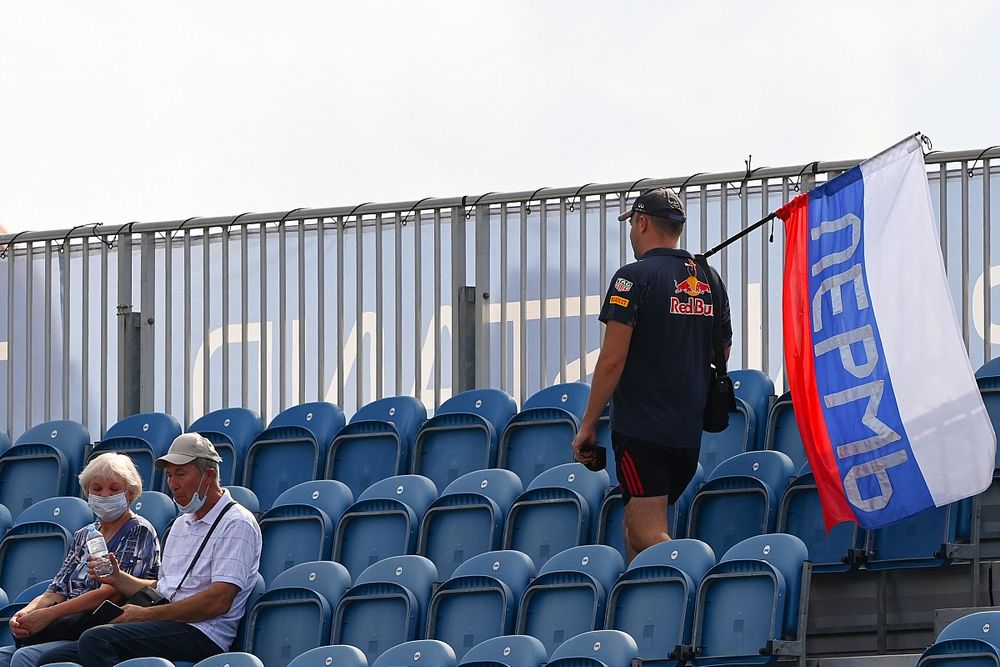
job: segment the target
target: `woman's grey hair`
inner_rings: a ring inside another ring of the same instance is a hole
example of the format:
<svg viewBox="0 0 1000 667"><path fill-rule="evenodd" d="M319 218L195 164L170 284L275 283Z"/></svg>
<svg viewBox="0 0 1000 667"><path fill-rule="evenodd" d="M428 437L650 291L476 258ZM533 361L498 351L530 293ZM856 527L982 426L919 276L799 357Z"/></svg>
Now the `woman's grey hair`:
<svg viewBox="0 0 1000 667"><path fill-rule="evenodd" d="M89 485L97 477L123 482L125 486L126 496L130 504L143 492L142 479L132 459L125 454L109 452L99 455L91 460L80 473L78 478L81 489L85 498L89 498Z"/></svg>

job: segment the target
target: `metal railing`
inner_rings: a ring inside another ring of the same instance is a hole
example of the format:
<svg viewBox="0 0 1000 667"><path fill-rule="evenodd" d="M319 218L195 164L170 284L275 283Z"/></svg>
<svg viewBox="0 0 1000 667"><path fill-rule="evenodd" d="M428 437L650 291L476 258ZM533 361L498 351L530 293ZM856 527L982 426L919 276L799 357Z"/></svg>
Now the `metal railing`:
<svg viewBox="0 0 1000 667"><path fill-rule="evenodd" d="M360 405L384 395L412 394L433 408L458 390L491 385L508 390L520 402L549 383L587 379L597 358L602 330L596 318L611 275L631 257L626 227L616 219L639 190L664 185L677 189L689 209L682 246L698 251L717 244L813 186L858 164L856 160L713 174L464 197L122 225L89 225L69 230L0 236L0 292L7 299L0 321L0 426L13 437L35 423L61 417L83 421L96 437L119 418L136 411L164 410L186 424L208 411L237 404L255 409L268 419L289 405L318 399L339 403L349 415ZM991 289L1000 274L993 266L991 189L1000 175L991 165L1000 149L930 154L926 159L949 280L974 366L995 355ZM711 259L729 287L735 335L732 367L761 368L780 382L782 374L780 292L784 240L781 222L743 239Z"/></svg>

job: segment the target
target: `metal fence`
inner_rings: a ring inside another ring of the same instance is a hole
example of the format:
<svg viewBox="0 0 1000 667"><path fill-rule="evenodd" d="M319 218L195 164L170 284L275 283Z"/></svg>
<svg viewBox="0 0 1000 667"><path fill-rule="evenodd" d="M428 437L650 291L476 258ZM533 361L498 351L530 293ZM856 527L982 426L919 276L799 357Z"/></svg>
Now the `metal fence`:
<svg viewBox="0 0 1000 667"><path fill-rule="evenodd" d="M82 227L55 232L32 232L0 237L0 292L6 299L0 324L0 429L15 437L33 424L62 417L84 422L96 438L119 418L137 411L167 411L186 425L209 410L240 404L260 412L267 420L289 405L316 400L335 401L350 415L361 404L386 395L414 394L432 409L457 391L477 386L503 387L520 402L545 385L588 378L599 351L601 328L596 319L610 276L631 257L626 226L616 219L639 190L664 185L677 189L689 209L682 246L701 251L738 232L797 195L858 163L844 161L681 177L476 196L153 223ZM1000 155L996 149L930 154L926 161L950 283L973 365L995 356L1000 324L993 324L992 286L1000 281L990 221L1000 218L989 195L1000 174L990 163ZM735 335L732 367L760 368L782 383L780 293L784 238L780 221L725 249L711 260L729 286Z"/></svg>

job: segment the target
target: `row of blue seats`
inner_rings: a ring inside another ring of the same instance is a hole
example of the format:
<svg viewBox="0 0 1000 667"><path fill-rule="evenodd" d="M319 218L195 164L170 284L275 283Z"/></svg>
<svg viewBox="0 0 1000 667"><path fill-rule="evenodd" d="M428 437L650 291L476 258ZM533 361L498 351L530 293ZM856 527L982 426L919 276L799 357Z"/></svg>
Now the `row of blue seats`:
<svg viewBox="0 0 1000 667"><path fill-rule="evenodd" d="M331 643L357 647L368 664L376 664L391 648L416 639L438 640L449 648L443 653L454 665L486 640L512 634L534 637L533 664L560 657L560 648L569 639L594 630L615 630L628 635L631 657L659 661L695 659L696 664L722 658L771 662L780 652L761 653L761 648L779 641L802 643L809 576L807 548L795 536L775 534L751 538L733 547L718 560L708 545L695 540L677 540L656 545L638 555L627 569L617 551L602 545L577 546L558 554L538 570L527 555L515 550L490 551L467 560L441 583L433 563L418 555L391 556L368 567L354 581L342 565L327 561L303 563L281 573L248 607L240 647L270 667L286 665L305 652Z"/></svg>

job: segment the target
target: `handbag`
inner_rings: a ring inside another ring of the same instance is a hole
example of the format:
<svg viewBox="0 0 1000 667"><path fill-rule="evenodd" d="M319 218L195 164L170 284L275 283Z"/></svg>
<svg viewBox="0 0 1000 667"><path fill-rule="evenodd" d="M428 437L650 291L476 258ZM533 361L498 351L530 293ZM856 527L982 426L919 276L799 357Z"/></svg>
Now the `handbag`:
<svg viewBox="0 0 1000 667"><path fill-rule="evenodd" d="M703 420L703 431L714 433L724 431L729 425L729 413L736 411L735 391L731 378L727 375L726 361L721 320L713 312L712 335L712 362L709 369L709 381ZM717 304L714 295L721 293L714 272L709 268L705 255L695 255L696 262L704 271L713 296L713 304Z"/></svg>

